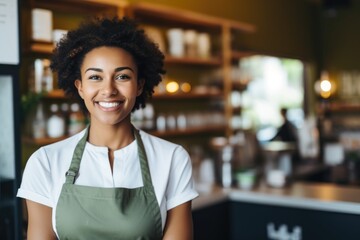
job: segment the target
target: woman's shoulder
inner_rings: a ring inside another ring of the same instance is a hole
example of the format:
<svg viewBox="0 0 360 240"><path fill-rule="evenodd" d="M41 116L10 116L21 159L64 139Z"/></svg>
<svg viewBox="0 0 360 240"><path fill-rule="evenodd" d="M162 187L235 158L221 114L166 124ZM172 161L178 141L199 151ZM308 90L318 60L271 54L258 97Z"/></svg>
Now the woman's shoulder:
<svg viewBox="0 0 360 240"><path fill-rule="evenodd" d="M64 178L64 172L69 168L71 160L71 156L73 155L73 149L75 148L76 144L85 132L81 132L61 141L47 145L41 147L32 154L27 161L24 171L22 184L22 188L28 191L32 191L40 196L47 196L48 192L44 193L40 191L49 189L55 186L58 187ZM46 202L45 206L46 205L51 206L52 203Z"/></svg>
<svg viewBox="0 0 360 240"><path fill-rule="evenodd" d="M77 143L85 133L85 130L82 131L72 136L67 138L41 147L33 153L29 159L29 160L36 159L38 160L36 161L45 161L50 163L48 164L56 162L56 159L60 159L69 156L67 155L72 155Z"/></svg>

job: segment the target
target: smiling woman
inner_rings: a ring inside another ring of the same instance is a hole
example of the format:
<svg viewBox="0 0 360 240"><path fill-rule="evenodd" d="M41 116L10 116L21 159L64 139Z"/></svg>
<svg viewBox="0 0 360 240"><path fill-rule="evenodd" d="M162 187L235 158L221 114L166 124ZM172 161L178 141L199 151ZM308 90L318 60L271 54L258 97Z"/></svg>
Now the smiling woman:
<svg viewBox="0 0 360 240"><path fill-rule="evenodd" d="M123 122L124 118L129 117L138 96L142 93L144 81L138 80L136 64L132 56L126 51L120 48L110 47L99 47L89 52L85 57L80 70L81 74L82 80L76 80L75 85L79 92L80 97L83 99L90 116L92 125L96 124L103 125L115 125ZM122 146L114 146L115 150Z"/></svg>
<svg viewBox="0 0 360 240"><path fill-rule="evenodd" d="M153 94L153 89L160 82L163 72L163 55L158 48L130 19L108 19L104 18L84 23L77 29L69 32L57 45L52 60L51 68L58 74L59 85L68 95L77 98L90 119L90 125L83 131L67 139L41 148L33 154L27 162L18 196L26 199L29 217L28 239L192 239L191 201L198 195L193 186L191 163L188 153L179 145L155 137L133 127L130 120L131 113L140 108L145 107L146 100Z"/></svg>

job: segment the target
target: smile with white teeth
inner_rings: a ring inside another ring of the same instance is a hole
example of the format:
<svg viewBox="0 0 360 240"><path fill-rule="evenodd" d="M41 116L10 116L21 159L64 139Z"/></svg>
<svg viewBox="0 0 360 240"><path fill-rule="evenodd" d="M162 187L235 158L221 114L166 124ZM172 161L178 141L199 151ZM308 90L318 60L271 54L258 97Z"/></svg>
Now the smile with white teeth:
<svg viewBox="0 0 360 240"><path fill-rule="evenodd" d="M98 102L98 104L102 107L107 108L111 108L116 107L121 104L119 103L121 102Z"/></svg>

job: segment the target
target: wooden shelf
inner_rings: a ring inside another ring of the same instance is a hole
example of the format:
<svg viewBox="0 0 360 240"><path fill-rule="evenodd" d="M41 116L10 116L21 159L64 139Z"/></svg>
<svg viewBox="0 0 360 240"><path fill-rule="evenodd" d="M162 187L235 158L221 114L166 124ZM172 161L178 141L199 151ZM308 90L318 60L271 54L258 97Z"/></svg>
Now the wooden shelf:
<svg viewBox="0 0 360 240"><path fill-rule="evenodd" d="M184 93L164 94L154 94L152 98L156 100L157 99L161 100L164 99L175 99L173 100L182 99L191 99L212 98L222 98L224 97L222 92L220 91L218 92L196 92ZM57 89L45 94L43 98L50 99L65 99L66 97L64 91L60 89Z"/></svg>
<svg viewBox="0 0 360 240"><path fill-rule="evenodd" d="M57 90L54 90L45 94L43 98L48 99L64 99L66 98L65 95L64 91L60 89L55 89Z"/></svg>
<svg viewBox="0 0 360 240"><path fill-rule="evenodd" d="M186 99L191 99L210 98L222 98L224 97L222 92L216 93L199 93L194 92L190 93L185 93L167 94L155 94L153 95L153 99L158 100L168 100L175 99L173 100Z"/></svg>
<svg viewBox="0 0 360 240"><path fill-rule="evenodd" d="M22 142L28 145L42 146L57 142L61 140L65 139L70 136L66 136L55 138L46 138L48 137L36 139L29 137L22 136Z"/></svg>
<svg viewBox="0 0 360 240"><path fill-rule="evenodd" d="M331 103L328 107L329 110L335 112L339 112L352 111L357 112L355 111L360 111L360 103Z"/></svg>
<svg viewBox="0 0 360 240"><path fill-rule="evenodd" d="M30 45L30 52L35 53L47 54L51 54L55 46L54 46L53 42L41 42L35 41L37 42L32 42Z"/></svg>
<svg viewBox="0 0 360 240"><path fill-rule="evenodd" d="M173 64L200 65L217 66L221 66L222 62L222 59L218 57L205 58L187 57L178 57L166 56L165 59L165 63L168 64ZM35 41L37 42L32 42L30 46L30 51L34 53L48 54L52 54L52 52L55 46L52 42L45 42Z"/></svg>
<svg viewBox="0 0 360 240"><path fill-rule="evenodd" d="M253 33L256 32L256 27L254 25L246 23L230 20L225 19L224 22L225 22L225 26L229 26L232 30L243 32L249 33Z"/></svg>
<svg viewBox="0 0 360 240"><path fill-rule="evenodd" d="M44 0L34 0L33 3L33 7L42 8L48 9L54 11L60 11L64 12L80 14L84 14L88 15L101 12L116 13L116 8L126 5L124 1L120 0L116 2L107 0L102 1L100 0L83 0L79 1L67 0L58 0L54 1Z"/></svg>
<svg viewBox="0 0 360 240"><path fill-rule="evenodd" d="M184 136L194 134L202 133L223 132L225 127L226 126L206 126L204 127L195 127L183 129L179 129L160 131L149 131L150 134L160 137L179 136ZM68 138L70 136L62 136L64 137L54 138L42 138L36 139L29 137L22 137L22 142L25 144L29 145L42 146L57 142L64 139Z"/></svg>
<svg viewBox="0 0 360 240"><path fill-rule="evenodd" d="M188 11L181 9L182 10L161 5L151 4L142 2L144 3L139 3L129 6L128 10L130 16L136 16L137 18L154 20L163 21L165 24L170 22L173 23L180 23L183 25L203 27L212 28L217 28L220 30L223 19L218 18Z"/></svg>
<svg viewBox="0 0 360 240"><path fill-rule="evenodd" d="M183 129L166 130L162 131L150 131L149 133L156 136L160 137L179 136L183 136L202 133L203 133L224 132L225 126L206 126L202 127L195 127Z"/></svg>
<svg viewBox="0 0 360 240"><path fill-rule="evenodd" d="M83 0L79 1L67 0L58 0L54 1L44 0L33 0L26 3L29 8L42 8L50 10L54 12L63 12L82 15L84 18L93 17L94 15L101 16L107 15L112 16L118 15L119 17L124 16L124 10L128 3L123 0ZM32 42L27 47L25 51L29 51L33 53L44 54L51 54L54 48L53 42Z"/></svg>
<svg viewBox="0 0 360 240"><path fill-rule="evenodd" d="M221 58L217 57L205 58L200 58L192 57L194 58L188 57L178 57L166 56L165 59L165 63L168 64L179 64L200 65L219 66L223 63L222 62Z"/></svg>
<svg viewBox="0 0 360 240"><path fill-rule="evenodd" d="M197 26L203 28L215 28L219 29L224 26L228 26L235 30L247 32L253 32L257 29L251 24L239 22L221 18L193 12L182 9L173 8L161 5L151 4L143 2L131 5L128 10L130 15L135 15L141 18L149 19L166 20L166 22L175 22L191 26Z"/></svg>

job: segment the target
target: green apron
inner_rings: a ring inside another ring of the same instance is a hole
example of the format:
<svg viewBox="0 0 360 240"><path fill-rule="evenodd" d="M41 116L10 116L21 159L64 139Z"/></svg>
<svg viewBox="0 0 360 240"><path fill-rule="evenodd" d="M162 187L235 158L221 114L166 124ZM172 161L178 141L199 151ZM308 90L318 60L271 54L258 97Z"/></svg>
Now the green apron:
<svg viewBox="0 0 360 240"><path fill-rule="evenodd" d="M79 170L81 160L86 143L89 129L87 129L84 137L80 140L75 149L70 167L66 175L66 181L63 185L56 209L56 227L58 235L61 240L66 239L82 239L86 240L97 239L162 239L162 225L160 209L157 201L152 183L144 147L140 136L138 130L134 129L135 138L137 142L143 182L145 186L133 189L119 188L105 188L75 185L74 183Z"/></svg>

